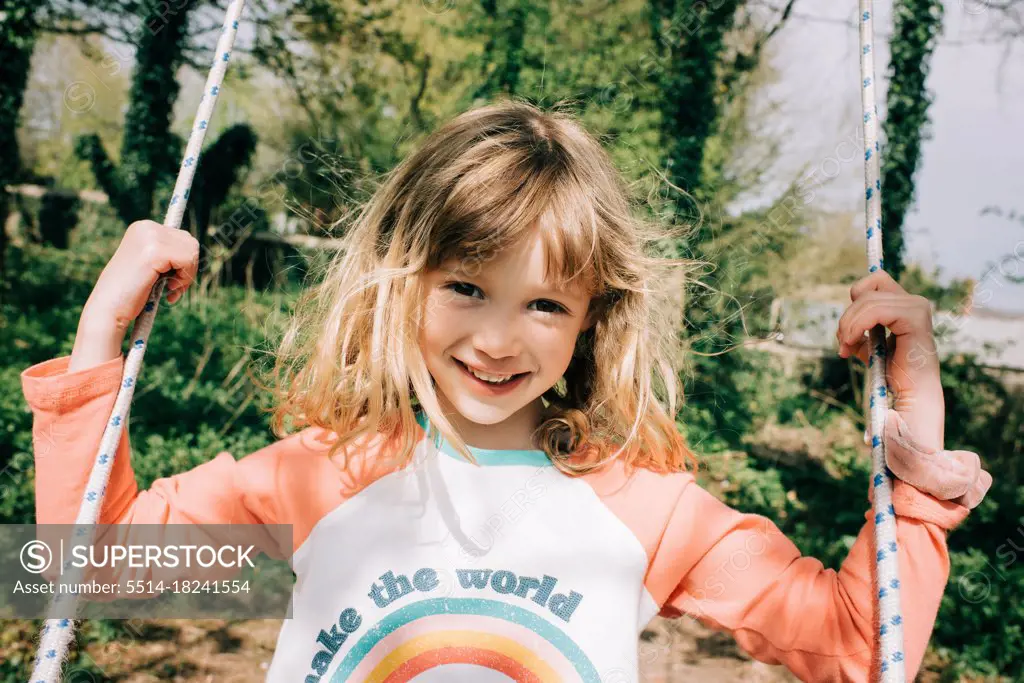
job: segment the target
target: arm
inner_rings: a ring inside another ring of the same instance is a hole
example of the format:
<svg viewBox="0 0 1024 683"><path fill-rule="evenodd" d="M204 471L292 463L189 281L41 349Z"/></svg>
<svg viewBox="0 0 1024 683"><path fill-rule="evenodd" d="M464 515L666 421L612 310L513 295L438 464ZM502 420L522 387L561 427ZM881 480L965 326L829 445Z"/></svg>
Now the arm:
<svg viewBox="0 0 1024 683"><path fill-rule="evenodd" d="M74 523L122 379L124 360L121 349L128 326L137 318L160 275L170 273L168 301L175 302L194 279L198 257L198 242L186 232L143 220L129 226L113 258L107 263L82 310L71 355L38 363L21 373L22 390L33 413L33 442L36 470L36 512L38 524L69 524ZM123 424L98 520L98 524L269 523L271 518L257 500L247 505L237 484L236 463L231 455L225 452L191 471L155 482L149 491L139 493L131 463L128 424ZM262 458L244 464L257 485Z"/></svg>
<svg viewBox="0 0 1024 683"><path fill-rule="evenodd" d="M103 498L97 521L104 526L93 535L97 545L113 542L124 545L202 545L247 544L276 558L292 550L291 537L281 539L281 528L267 527L278 519L280 449L272 446L238 461L226 452L190 471L156 481L148 491L139 492L132 466L128 424L122 425L117 448L111 453L97 453L121 384L124 359L120 349L127 329L141 312L159 276L169 276L167 302L175 303L193 280L198 266L198 243L189 233L146 220L129 225L114 255L105 266L81 312L72 355L41 362L22 372L22 389L33 415L33 441L36 481L36 522L40 525L69 525L75 523L83 497ZM222 578L238 572L215 568L203 572L178 564L169 567L105 567L103 580L197 578ZM109 479L104 488L88 485L96 458L111 458ZM37 528L54 542L67 531L65 527Z"/></svg>
<svg viewBox="0 0 1024 683"><path fill-rule="evenodd" d="M70 357L55 358L32 366L22 372L22 389L33 415L33 444L36 472L36 524L70 524L74 523L108 418L115 401L123 370L123 356L115 358L82 370L67 372ZM222 524L254 524L275 523L260 497L246 497L240 488L236 470L246 459L237 462L228 452L221 452L212 460L184 473L155 481L149 490L140 492L131 463L130 437L128 427L124 425L113 464L98 524L168 524L191 523ZM254 461L245 463L250 474L257 474Z"/></svg>
<svg viewBox="0 0 1024 683"><path fill-rule="evenodd" d="M273 496L279 451L270 447L237 461L227 451L189 471L155 481L148 491L139 491L131 461L130 435L125 424L113 462L98 524L122 526L121 535L133 525L231 524L256 526L232 529L231 542L251 542L275 558L291 551L290 538L283 541L262 525L278 523ZM124 359L120 356L71 372L67 370L71 357L55 358L29 367L21 375L23 392L33 415L33 445L35 457L36 524L74 524L121 379ZM135 542L156 543L153 528L117 539L121 542ZM116 576L115 580L157 577L139 572L132 576ZM191 533L176 526L172 532L178 537ZM185 569L174 570L180 578ZM211 542L213 531L204 538ZM197 528L195 537L202 537Z"/></svg>
<svg viewBox="0 0 1024 683"><path fill-rule="evenodd" d="M876 618L873 614L874 517L870 509L865 514L866 522L838 572L824 568L820 561L802 554L771 520L759 515L741 513L724 504L688 477L669 522L656 560L676 568L677 583L670 587L659 614L663 616L691 615L707 627L730 632L743 649L762 662L784 665L804 681L867 681L871 672ZM967 517L968 507L928 495L899 480L894 481L893 503L899 550L900 588L908 681L912 681L921 664L950 571L945 534Z"/></svg>

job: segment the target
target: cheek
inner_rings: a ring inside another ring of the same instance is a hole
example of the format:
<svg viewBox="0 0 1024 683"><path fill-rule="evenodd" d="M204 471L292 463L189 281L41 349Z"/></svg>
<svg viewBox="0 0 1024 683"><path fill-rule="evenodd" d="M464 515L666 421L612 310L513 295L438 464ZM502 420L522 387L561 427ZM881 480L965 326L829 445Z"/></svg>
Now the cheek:
<svg viewBox="0 0 1024 683"><path fill-rule="evenodd" d="M424 305L422 314L423 320L420 330L420 342L425 351L436 353L443 351L458 335L462 325L462 318L456 306L451 303L450 298L436 291L431 293Z"/></svg>
<svg viewBox="0 0 1024 683"><path fill-rule="evenodd" d="M536 357L544 363L548 371L559 374L567 367L575 347L576 331L571 325L561 327L540 327L533 332L531 346Z"/></svg>

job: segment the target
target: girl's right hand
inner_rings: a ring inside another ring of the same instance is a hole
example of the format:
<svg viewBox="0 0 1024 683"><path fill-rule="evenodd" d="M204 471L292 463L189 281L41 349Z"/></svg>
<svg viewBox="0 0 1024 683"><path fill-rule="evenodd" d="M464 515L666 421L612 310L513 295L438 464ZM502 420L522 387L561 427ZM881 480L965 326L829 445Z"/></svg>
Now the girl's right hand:
<svg viewBox="0 0 1024 683"><path fill-rule="evenodd" d="M188 231L167 227L149 219L130 224L116 251L104 268L83 309L68 369L69 373L119 357L125 333L142 310L160 275L173 271L166 284L168 304L177 301L195 278L198 269L199 243Z"/></svg>

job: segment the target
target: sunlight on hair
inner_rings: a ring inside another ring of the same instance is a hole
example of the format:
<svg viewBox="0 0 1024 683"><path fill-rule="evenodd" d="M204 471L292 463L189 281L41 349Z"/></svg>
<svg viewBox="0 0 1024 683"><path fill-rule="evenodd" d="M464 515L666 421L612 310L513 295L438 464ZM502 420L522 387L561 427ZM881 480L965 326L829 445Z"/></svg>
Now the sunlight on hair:
<svg viewBox="0 0 1024 683"><path fill-rule="evenodd" d="M478 272L493 258L539 231L544 240L548 280L556 287L581 286L591 293L597 325L581 333L565 376L541 396L552 413L537 429L538 441L557 467L569 475L590 472L611 461L661 471L696 470L697 461L674 422L683 396L678 372L683 355L681 293L696 262L658 255L656 245L678 230L641 217L644 207L630 198L627 187L600 143L568 112L543 110L521 101L507 100L466 111L424 139L418 149L393 169L343 232L344 245L301 297L277 351L270 386L276 398L272 425L280 436L286 419L295 427L318 426L338 434L330 455L378 437L393 445L394 456L406 463L421 433L413 411L424 408L432 424L471 462L468 448L441 413L435 389L418 346L418 330L427 315L421 275L454 261L459 272Z"/></svg>

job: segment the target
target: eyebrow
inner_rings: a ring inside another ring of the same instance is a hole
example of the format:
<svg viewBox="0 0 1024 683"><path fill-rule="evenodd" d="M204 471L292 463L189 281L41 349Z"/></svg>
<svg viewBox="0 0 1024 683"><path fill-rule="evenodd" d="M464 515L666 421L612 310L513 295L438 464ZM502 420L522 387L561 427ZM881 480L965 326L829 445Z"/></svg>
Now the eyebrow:
<svg viewBox="0 0 1024 683"><path fill-rule="evenodd" d="M569 289L558 286L554 283L546 281L535 285L530 283L524 286L525 289L550 293L557 294L568 297L572 296L573 292ZM464 278L487 282L488 278L481 273L475 274L466 273L458 269L445 271L445 279L454 278Z"/></svg>
<svg viewBox="0 0 1024 683"><path fill-rule="evenodd" d="M476 274L472 274L465 272L462 266L462 261L458 259L453 259L454 263L450 261L443 262L438 266L437 270L443 272L445 279L456 277L487 281L488 277L484 271L480 269ZM528 285L529 288L543 291L568 297L574 296L576 292L569 289L557 286L554 282L545 281L535 286L533 285Z"/></svg>

